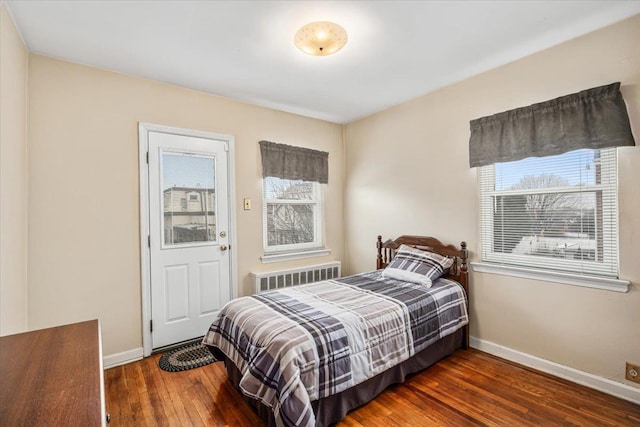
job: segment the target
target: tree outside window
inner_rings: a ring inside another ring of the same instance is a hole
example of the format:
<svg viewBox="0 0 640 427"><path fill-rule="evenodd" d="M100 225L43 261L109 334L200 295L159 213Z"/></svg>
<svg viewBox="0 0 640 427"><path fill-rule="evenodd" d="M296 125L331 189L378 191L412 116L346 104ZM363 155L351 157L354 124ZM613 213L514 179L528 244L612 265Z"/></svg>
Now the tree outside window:
<svg viewBox="0 0 640 427"><path fill-rule="evenodd" d="M321 210L320 187L319 183L296 180L289 180L272 177L266 177L263 182L264 188L264 240L265 252L276 252L317 248L321 246L320 231Z"/></svg>
<svg viewBox="0 0 640 427"><path fill-rule="evenodd" d="M615 148L596 150L579 150L556 156L533 158L487 166L480 168L481 200L481 225L483 248L483 260L515 265L554 269L574 272L587 270L596 274L617 275L617 209Z"/></svg>

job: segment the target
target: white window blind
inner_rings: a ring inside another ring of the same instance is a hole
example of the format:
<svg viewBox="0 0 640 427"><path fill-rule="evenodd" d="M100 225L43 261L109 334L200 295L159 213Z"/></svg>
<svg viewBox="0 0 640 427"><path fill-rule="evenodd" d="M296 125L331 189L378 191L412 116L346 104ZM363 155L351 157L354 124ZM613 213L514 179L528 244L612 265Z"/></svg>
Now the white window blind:
<svg viewBox="0 0 640 427"><path fill-rule="evenodd" d="M322 247L321 230L322 207L320 183L298 180L291 180L273 177L264 177L263 182L263 229L264 249L266 253L316 249Z"/></svg>
<svg viewBox="0 0 640 427"><path fill-rule="evenodd" d="M592 276L618 277L617 169L616 148L582 149L554 156L536 157L484 166L479 169L482 261L492 263L566 272Z"/></svg>

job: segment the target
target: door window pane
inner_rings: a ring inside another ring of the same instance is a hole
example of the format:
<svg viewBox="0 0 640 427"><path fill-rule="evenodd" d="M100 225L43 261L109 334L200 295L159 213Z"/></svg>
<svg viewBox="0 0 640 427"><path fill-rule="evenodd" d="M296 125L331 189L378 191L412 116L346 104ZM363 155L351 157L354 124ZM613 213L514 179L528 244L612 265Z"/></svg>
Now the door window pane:
<svg viewBox="0 0 640 427"><path fill-rule="evenodd" d="M161 152L161 165L163 213L162 224L163 224L164 246L177 245L182 245L195 242L209 242L216 241L215 211L215 157L171 152Z"/></svg>

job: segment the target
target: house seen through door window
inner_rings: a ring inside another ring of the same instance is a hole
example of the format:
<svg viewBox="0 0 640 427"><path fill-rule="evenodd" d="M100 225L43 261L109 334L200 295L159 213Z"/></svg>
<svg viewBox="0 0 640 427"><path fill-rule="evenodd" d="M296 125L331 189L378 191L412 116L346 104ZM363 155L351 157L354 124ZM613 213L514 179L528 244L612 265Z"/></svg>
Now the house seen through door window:
<svg viewBox="0 0 640 427"><path fill-rule="evenodd" d="M162 221L163 243L164 247L216 241L215 188L215 157L204 155L188 155L181 153L164 151L161 156L162 168L162 192L163 214Z"/></svg>

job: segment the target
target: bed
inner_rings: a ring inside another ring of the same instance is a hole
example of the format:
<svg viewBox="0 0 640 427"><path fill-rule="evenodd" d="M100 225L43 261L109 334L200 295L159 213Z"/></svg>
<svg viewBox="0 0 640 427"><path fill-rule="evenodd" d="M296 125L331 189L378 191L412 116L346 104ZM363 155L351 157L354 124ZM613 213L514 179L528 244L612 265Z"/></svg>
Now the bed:
<svg viewBox="0 0 640 427"><path fill-rule="evenodd" d="M390 385L402 382L406 376L424 369L459 349L468 347L468 254L465 241L458 247L441 243L437 238L405 235L385 242L378 235L375 271L238 298L226 304L202 340L217 358L224 361L230 381L243 397L270 426L325 426L339 421L351 410L370 401Z"/></svg>

